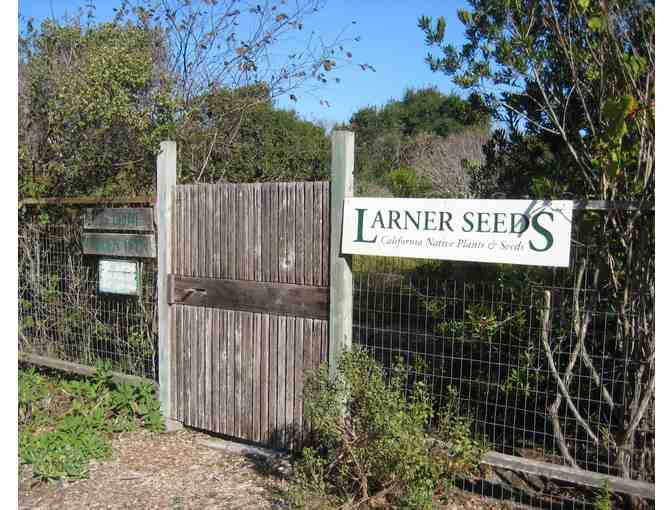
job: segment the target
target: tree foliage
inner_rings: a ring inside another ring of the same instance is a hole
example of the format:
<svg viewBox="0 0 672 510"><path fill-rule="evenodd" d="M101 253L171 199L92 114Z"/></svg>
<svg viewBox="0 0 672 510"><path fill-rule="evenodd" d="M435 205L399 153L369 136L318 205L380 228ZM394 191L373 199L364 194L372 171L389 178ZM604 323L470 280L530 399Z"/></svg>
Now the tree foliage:
<svg viewBox="0 0 672 510"><path fill-rule="evenodd" d="M58 21L49 19L36 28L28 19L19 38L19 191L21 196L130 195L152 192L156 152L162 139L174 138L179 142L178 171L180 181L313 179L324 176L328 149L324 131L300 120L294 113L275 110L273 102L282 94L296 100L300 93L338 80L337 70L354 58L342 35L329 42L304 29L306 20L325 5L322 0L302 0L290 3L283 0L248 6L233 0L121 0L111 23L96 23L93 11ZM290 37L295 53L282 57Z"/></svg>
<svg viewBox="0 0 672 510"><path fill-rule="evenodd" d="M408 176L416 172L415 163L429 152L420 148L427 148L428 138L435 144L440 144L445 140L465 132L487 132L489 125L489 115L478 95L472 94L465 100L454 94L445 95L433 86L420 89L408 89L400 100L391 100L381 108L365 107L354 113L347 127L356 133L356 147L355 170L359 186L369 187L373 184L388 186L390 182L390 172L406 168L401 174ZM441 189L449 194L460 195L462 191ZM460 160L455 166L459 167L459 174L464 173ZM480 145L475 150L480 153ZM473 145L478 145L477 138Z"/></svg>
<svg viewBox="0 0 672 510"><path fill-rule="evenodd" d="M62 26L47 20L38 31L30 27L21 42L19 114L19 192L23 195L74 195L93 192L106 194L125 193L149 189L152 181L154 147L172 132L174 106L168 77L161 73L156 57L159 43L153 33L135 27L103 24L92 30L76 24Z"/></svg>
<svg viewBox="0 0 672 510"><path fill-rule="evenodd" d="M470 9L457 12L465 28L466 43L460 48L445 42L445 20L420 17L419 24L430 47L437 47L440 53L427 55L428 66L453 78L454 83L473 92L479 92L500 122L507 124L508 135L501 131L486 148L487 161L481 169L485 182L513 193L542 198L560 197L634 202L636 211L616 210L583 215L580 235L598 247L592 254L592 288L607 296L620 325L608 342L616 358L630 360L615 376L625 381L624 392L608 387L586 357L581 334L571 346L572 360L563 366L563 380L569 385L578 369L589 373L616 423L606 424L607 435L601 446L597 432L589 428L576 405L571 413L597 448L606 448L614 457L621 476L630 477L641 424L651 418L655 383L653 218L655 154L654 102L655 60L654 2L650 0L620 0L605 2L594 0L470 0ZM556 430L555 440L567 463L574 466L577 461L567 449L562 433ZM588 312L580 321L583 329L591 323Z"/></svg>

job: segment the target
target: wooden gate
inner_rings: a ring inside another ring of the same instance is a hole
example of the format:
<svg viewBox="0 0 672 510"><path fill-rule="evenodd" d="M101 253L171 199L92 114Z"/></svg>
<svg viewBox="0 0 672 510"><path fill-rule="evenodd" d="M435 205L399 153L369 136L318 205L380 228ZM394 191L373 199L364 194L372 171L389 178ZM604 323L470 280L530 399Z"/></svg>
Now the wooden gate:
<svg viewBox="0 0 672 510"><path fill-rule="evenodd" d="M329 182L298 182L263 184L213 184L176 186L173 195L171 269L168 284L168 299L172 324L170 406L172 418L186 425L276 447L298 449L307 432L303 418L302 395L305 372L328 358L329 272Z"/></svg>

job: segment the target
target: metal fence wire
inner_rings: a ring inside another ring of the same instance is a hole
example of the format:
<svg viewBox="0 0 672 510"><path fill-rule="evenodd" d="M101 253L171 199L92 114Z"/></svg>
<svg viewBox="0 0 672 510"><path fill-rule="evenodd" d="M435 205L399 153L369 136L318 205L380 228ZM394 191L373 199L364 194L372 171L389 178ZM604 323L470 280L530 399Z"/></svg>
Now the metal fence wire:
<svg viewBox="0 0 672 510"><path fill-rule="evenodd" d="M109 362L114 371L156 380L156 359L157 337L155 314L156 310L156 260L140 258L141 290L140 296L126 296L98 293L98 256L82 255L81 238L83 216L76 213L74 216L54 223L42 224L36 217L20 223L18 236L19 282L19 352L47 357L94 367L100 362Z"/></svg>
<svg viewBox="0 0 672 510"><path fill-rule="evenodd" d="M653 400L635 432L634 449L626 452L630 461L625 474L617 438L624 432L624 417L635 393L644 391L633 383L632 374L639 371L643 363L617 344L619 321L640 319L615 312L616 303L602 295L593 281L595 269L590 263L595 246L573 239L570 268L536 268L393 258L355 257L353 261L353 342L369 350L386 368L399 361L412 368L419 359L423 362L417 375L426 379L437 409L456 397L462 411L473 419L473 432L485 441L489 450L548 463L570 465L594 472L654 482L654 451L655 429ZM537 477L509 479L496 477L497 484L490 480L463 481L462 485L488 496L512 500L541 508L591 508L596 496L595 491L571 487Z"/></svg>

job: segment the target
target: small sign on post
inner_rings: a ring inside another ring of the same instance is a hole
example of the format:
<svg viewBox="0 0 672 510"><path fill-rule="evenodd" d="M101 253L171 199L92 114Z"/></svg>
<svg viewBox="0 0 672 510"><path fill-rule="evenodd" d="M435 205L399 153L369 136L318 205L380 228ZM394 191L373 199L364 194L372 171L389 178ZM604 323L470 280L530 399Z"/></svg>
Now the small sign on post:
<svg viewBox="0 0 672 510"><path fill-rule="evenodd" d="M84 230L104 230L127 231L141 231L154 232L153 208L90 208L86 210L84 225Z"/></svg>
<svg viewBox="0 0 672 510"><path fill-rule="evenodd" d="M84 254L93 255L104 255L124 257L131 257L152 258L156 258L156 249L155 238L153 234L128 234L106 233L98 233L84 232L82 236L82 249Z"/></svg>
<svg viewBox="0 0 672 510"><path fill-rule="evenodd" d="M125 260L120 260L100 259L98 268L99 276L99 286L98 291L101 293L116 294L134 296L139 296L140 292L140 277L139 264L137 261Z"/></svg>
<svg viewBox="0 0 672 510"><path fill-rule="evenodd" d="M573 201L502 200L413 199L346 197L344 201L342 252L352 254L437 259L565 267L569 266Z"/></svg>

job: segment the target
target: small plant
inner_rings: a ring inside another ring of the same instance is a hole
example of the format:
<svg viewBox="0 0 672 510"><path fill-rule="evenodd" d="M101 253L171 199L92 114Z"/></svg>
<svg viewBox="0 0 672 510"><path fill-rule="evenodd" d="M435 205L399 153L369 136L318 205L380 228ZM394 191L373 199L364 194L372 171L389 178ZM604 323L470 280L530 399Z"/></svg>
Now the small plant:
<svg viewBox="0 0 672 510"><path fill-rule="evenodd" d="M74 479L87 477L89 460L106 458L111 452L110 434L124 430L132 430L141 426L153 430L161 430L162 424L159 406L153 385L132 385L114 382L108 363L98 365L95 376L91 378L67 379L44 375L33 369L19 371L19 455L21 464L31 465L33 474L37 479Z"/></svg>
<svg viewBox="0 0 672 510"><path fill-rule="evenodd" d="M441 483L459 473L470 471L477 466L481 451L479 445L470 435L470 419L458 416L456 401L435 415L426 385L418 375L417 366L412 370L398 362L389 374L363 350L355 349L342 356L335 377L331 378L325 365L307 378L305 389L305 413L317 436L317 446L305 449L289 491L289 498L294 508L322 509L337 508L354 508L366 503L370 507L387 504L410 509L431 509L435 491Z"/></svg>
<svg viewBox="0 0 672 510"><path fill-rule="evenodd" d="M609 481L605 480L604 484L597 496L594 506L595 510L612 510L612 490Z"/></svg>

